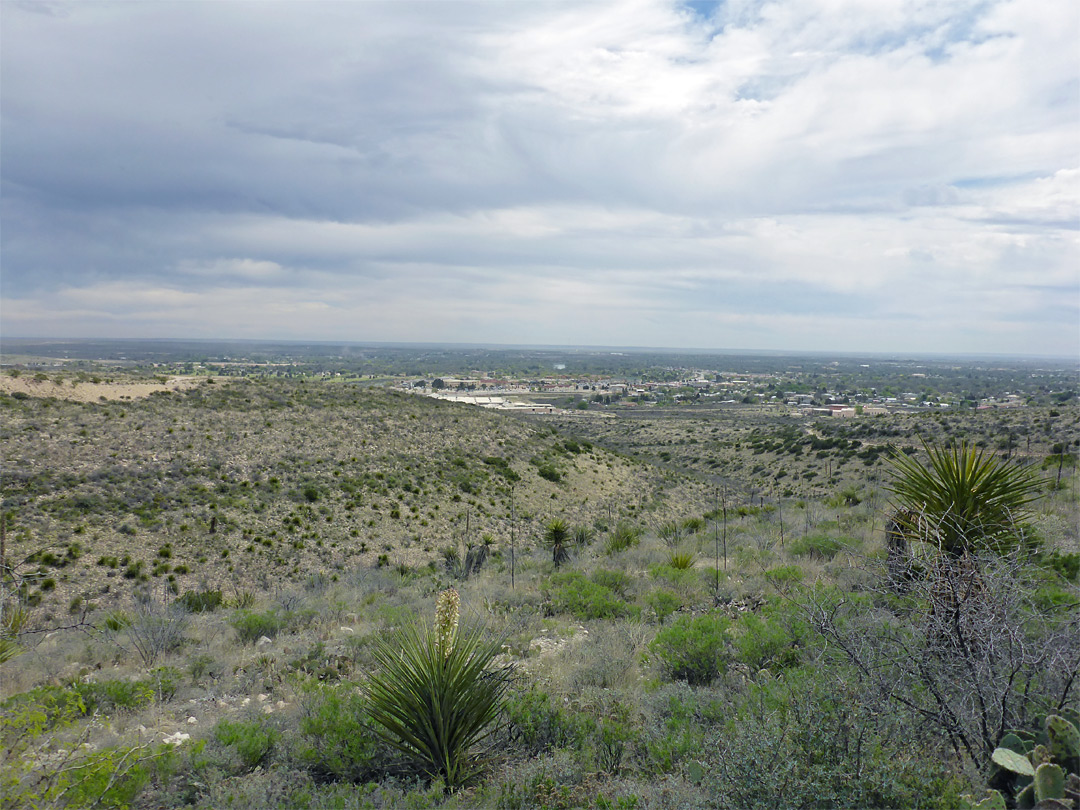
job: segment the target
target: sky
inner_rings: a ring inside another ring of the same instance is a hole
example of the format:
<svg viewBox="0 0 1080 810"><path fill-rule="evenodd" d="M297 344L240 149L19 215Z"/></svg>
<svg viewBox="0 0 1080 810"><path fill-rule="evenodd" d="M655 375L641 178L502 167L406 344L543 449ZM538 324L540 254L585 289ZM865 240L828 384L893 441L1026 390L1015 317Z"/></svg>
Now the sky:
<svg viewBox="0 0 1080 810"><path fill-rule="evenodd" d="M4 2L0 2L0 334L9 337L225 338L885 352L986 353L1080 357L1080 7L1074 0L828 0L685 2L666 0L302 2Z"/></svg>

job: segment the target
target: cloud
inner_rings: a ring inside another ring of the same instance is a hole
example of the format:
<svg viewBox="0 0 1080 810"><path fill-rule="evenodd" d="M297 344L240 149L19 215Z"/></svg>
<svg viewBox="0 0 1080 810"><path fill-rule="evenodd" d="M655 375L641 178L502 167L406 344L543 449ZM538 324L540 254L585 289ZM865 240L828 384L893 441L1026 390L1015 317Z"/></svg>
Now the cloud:
<svg viewBox="0 0 1080 810"><path fill-rule="evenodd" d="M602 3L269 3L0 5L3 85L0 155L4 332L11 334L127 334L614 344L778 348L942 349L1062 354L1080 351L1077 134L1080 63L1072 41L1080 11L1067 0L926 2L827 0L682 5L664 0Z"/></svg>

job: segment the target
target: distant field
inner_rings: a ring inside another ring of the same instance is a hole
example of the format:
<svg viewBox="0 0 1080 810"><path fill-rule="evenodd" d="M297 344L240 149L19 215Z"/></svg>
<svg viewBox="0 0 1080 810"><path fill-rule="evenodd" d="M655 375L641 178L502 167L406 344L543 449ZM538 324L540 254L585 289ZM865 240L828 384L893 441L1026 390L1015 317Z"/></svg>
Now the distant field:
<svg viewBox="0 0 1080 810"><path fill-rule="evenodd" d="M15 377L0 374L0 393L11 394L23 394L36 397L50 397L77 402L92 402L100 400L118 400L143 398L155 393L168 391L175 392L187 390L203 382L207 378L181 377L167 377L164 382L141 382L137 381L105 382L81 381L74 377L42 378L29 374Z"/></svg>

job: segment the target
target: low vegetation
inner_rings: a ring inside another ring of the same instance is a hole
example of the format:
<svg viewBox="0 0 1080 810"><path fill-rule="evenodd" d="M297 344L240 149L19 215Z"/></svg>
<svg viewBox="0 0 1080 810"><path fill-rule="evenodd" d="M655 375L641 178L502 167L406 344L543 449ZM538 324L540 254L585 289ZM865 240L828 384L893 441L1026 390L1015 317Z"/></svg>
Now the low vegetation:
<svg viewBox="0 0 1080 810"><path fill-rule="evenodd" d="M1041 464L1047 436L1067 455L1078 430L1076 400L1033 406L1022 415L1034 426L1055 425L1024 450L981 447L931 415L917 436L908 421L876 423L874 443L860 425L810 427L750 411L743 422L709 412L568 421L530 420L333 380L236 378L130 401L84 402L0 395L7 474L3 483L4 591L0 643L0 789L11 807L551 808L1000 807L1077 799L1077 678L1080 661L1080 559L1076 468Z"/></svg>

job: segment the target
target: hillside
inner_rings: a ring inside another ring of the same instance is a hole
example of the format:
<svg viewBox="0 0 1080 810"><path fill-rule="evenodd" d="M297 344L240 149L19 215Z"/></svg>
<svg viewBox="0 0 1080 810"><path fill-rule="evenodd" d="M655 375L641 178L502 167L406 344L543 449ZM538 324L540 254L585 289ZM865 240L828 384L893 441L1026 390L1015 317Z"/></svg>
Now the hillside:
<svg viewBox="0 0 1080 810"><path fill-rule="evenodd" d="M39 617L56 616L78 598L103 608L123 602L137 586L175 593L198 586L263 592L314 576L333 576L355 566L421 566L438 559L449 544L463 549L489 534L497 549L508 546L512 530L525 547L533 543L544 520L557 516L579 525L607 524L638 515L657 521L688 512L693 489L680 491L678 503L664 496L672 477L585 443L566 441L543 425L468 406L342 383L236 380L156 392L144 398L83 402L37 397L1 396L6 467L3 488L8 558L26 568L39 567Z"/></svg>
<svg viewBox="0 0 1080 810"><path fill-rule="evenodd" d="M0 395L5 559L0 668L0 780L17 806L175 808L580 808L967 807L991 784L1011 796L1021 785L991 769L990 755L1013 731L1035 740L1048 714L1078 721L1075 671L1080 663L1080 556L1074 455L1077 406L849 422L802 422L757 411L663 409L604 417L515 417L337 378L278 379L204 378L180 390L62 399L74 386L52 382ZM432 621L437 597L454 588L464 638L480 638L491 655L465 696L500 678L505 692L467 760L474 777L448 782L379 732L371 689L381 675L396 708L409 674L399 667L411 630ZM921 434L931 445L970 440L989 465L1021 457L1039 499L1013 514L991 553L979 544L957 564L921 534L900 557L885 548L891 446L922 460ZM119 372L109 386L138 381Z"/></svg>

